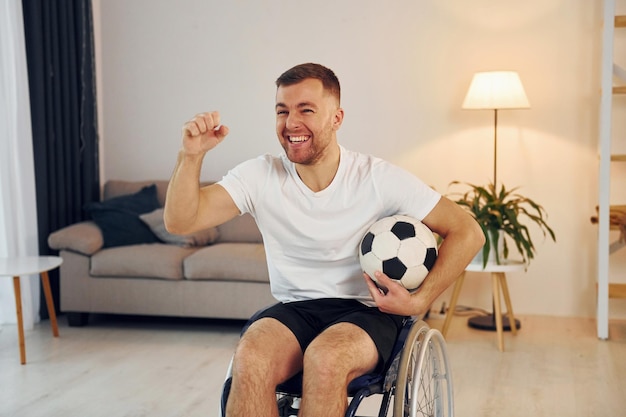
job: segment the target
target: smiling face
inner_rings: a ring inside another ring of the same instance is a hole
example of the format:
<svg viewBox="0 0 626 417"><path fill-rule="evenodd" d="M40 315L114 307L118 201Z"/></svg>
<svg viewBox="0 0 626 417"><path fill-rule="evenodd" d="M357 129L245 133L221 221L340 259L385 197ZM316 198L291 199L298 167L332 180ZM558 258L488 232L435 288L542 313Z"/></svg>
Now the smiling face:
<svg viewBox="0 0 626 417"><path fill-rule="evenodd" d="M276 94L276 129L278 138L289 160L297 164L308 165L314 165L322 160L332 146L336 146L336 132L341 125L343 118L343 111L339 106L338 99L325 89L321 81L313 78L307 78L300 82L291 85L279 86Z"/></svg>

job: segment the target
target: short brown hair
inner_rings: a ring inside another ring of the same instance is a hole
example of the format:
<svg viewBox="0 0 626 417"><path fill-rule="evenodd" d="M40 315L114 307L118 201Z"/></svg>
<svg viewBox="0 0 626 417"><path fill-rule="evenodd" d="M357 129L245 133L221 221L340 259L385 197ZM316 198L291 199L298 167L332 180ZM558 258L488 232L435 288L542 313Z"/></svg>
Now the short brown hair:
<svg viewBox="0 0 626 417"><path fill-rule="evenodd" d="M332 70L319 64L311 63L307 63L297 65L286 71L276 80L276 87L294 85L306 79L312 78L321 81L324 89L331 93L340 103L340 84L338 79Z"/></svg>

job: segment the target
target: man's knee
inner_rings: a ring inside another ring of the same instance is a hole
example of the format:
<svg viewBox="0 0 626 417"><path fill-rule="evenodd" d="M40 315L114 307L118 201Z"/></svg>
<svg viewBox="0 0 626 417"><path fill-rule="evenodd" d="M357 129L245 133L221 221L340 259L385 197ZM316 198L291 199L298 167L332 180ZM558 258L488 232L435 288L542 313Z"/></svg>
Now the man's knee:
<svg viewBox="0 0 626 417"><path fill-rule="evenodd" d="M233 364L233 376L241 375L249 378L252 374L270 380L276 378L278 382L302 368L302 352L295 336L281 323L274 319L265 318L257 321L248 328L242 337L236 349Z"/></svg>
<svg viewBox="0 0 626 417"><path fill-rule="evenodd" d="M370 371L376 366L379 356L375 345L367 333L358 327L348 323L342 323L328 329L314 340L307 349L304 356L304 364L305 374L316 379L325 380L329 378L349 381L354 378Z"/></svg>

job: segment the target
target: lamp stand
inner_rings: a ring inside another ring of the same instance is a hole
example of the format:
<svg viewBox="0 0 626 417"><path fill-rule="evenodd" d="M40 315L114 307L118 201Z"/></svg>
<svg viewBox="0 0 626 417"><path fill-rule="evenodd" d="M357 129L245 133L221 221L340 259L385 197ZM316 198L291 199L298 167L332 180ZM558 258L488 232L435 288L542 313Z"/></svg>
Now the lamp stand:
<svg viewBox="0 0 626 417"><path fill-rule="evenodd" d="M484 316L476 316L468 319L468 326L480 330L497 331L495 316L495 301L491 301L494 305L492 309L492 313ZM497 132L498 110L496 107L494 110L494 166L493 177L494 193L498 192L496 187L497 181ZM510 323L508 316L504 313L502 316L502 325L503 331L510 331L512 323ZM514 324L517 330L521 328L521 324L519 320L515 320Z"/></svg>
<svg viewBox="0 0 626 417"><path fill-rule="evenodd" d="M492 313L487 315L470 317L468 320L468 326L479 330L496 331L497 329L495 315L495 305L495 301L492 301L494 305L492 308ZM503 331L511 331L511 324L507 314L502 314L502 327ZM521 322L515 318L515 327L518 331L521 327Z"/></svg>
<svg viewBox="0 0 626 417"><path fill-rule="evenodd" d="M494 313L486 316L479 316L471 317L468 321L468 326L479 330L494 331L498 330L497 329ZM511 324L507 316L503 314L502 319L502 331L511 331ZM515 319L515 325L517 330L521 329L521 324L519 320Z"/></svg>
<svg viewBox="0 0 626 417"><path fill-rule="evenodd" d="M496 186L497 182L497 128L498 114L498 110L496 107L494 110L494 170L493 174L494 182L493 181L494 186L494 190L497 192Z"/></svg>

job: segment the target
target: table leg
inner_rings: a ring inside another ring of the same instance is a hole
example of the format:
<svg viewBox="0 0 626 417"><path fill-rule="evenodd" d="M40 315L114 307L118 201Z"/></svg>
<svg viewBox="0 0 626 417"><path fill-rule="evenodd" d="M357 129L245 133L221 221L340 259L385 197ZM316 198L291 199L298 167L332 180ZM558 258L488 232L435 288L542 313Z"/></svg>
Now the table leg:
<svg viewBox="0 0 626 417"><path fill-rule="evenodd" d="M20 353L20 360L22 365L26 363L26 358L25 345L23 324L22 309L21 297L20 276L14 276L13 279L16 308L17 317L18 337Z"/></svg>
<svg viewBox="0 0 626 417"><path fill-rule="evenodd" d="M447 311L446 315L442 329L442 335L445 337L455 311L456 306L459 295L463 284L465 273L464 271L456 280L451 299L449 307Z"/></svg>
<svg viewBox="0 0 626 417"><path fill-rule="evenodd" d="M517 335L517 326L513 311L512 305L508 289L508 285L506 279L505 273L498 273L503 295L507 309L507 313L509 320L511 331L513 335Z"/></svg>
<svg viewBox="0 0 626 417"><path fill-rule="evenodd" d="M49 276L47 271L41 272L41 276L47 307L48 312L53 334L54 337L59 337L58 326L55 311L53 299L49 280Z"/></svg>
<svg viewBox="0 0 626 417"><path fill-rule="evenodd" d="M501 352L504 351L503 329L502 320L501 305L500 294L499 281L497 273L492 273L492 280L493 292L494 306L495 310L494 312L496 323L497 334L498 340L498 347Z"/></svg>

